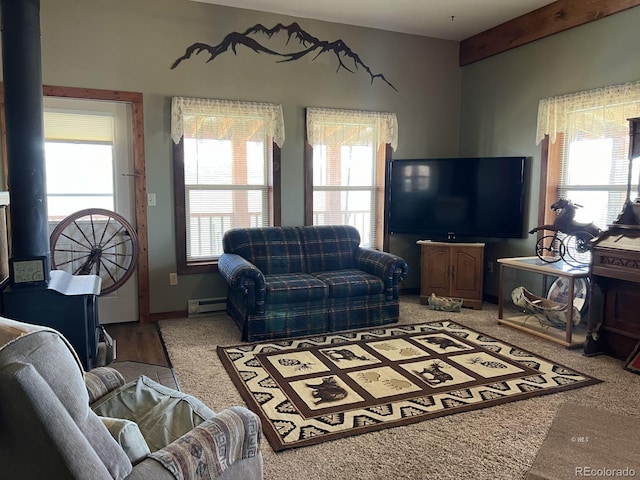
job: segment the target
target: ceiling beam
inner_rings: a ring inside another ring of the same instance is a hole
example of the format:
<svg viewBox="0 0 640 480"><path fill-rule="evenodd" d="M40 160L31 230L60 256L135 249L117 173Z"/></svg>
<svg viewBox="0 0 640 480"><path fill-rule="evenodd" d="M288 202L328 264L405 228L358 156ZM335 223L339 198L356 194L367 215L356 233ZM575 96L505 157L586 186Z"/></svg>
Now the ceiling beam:
<svg viewBox="0 0 640 480"><path fill-rule="evenodd" d="M460 44L459 57L459 65L463 66L489 57L543 38L602 18L640 5L640 0L558 0L548 5L483 32L463 40Z"/></svg>

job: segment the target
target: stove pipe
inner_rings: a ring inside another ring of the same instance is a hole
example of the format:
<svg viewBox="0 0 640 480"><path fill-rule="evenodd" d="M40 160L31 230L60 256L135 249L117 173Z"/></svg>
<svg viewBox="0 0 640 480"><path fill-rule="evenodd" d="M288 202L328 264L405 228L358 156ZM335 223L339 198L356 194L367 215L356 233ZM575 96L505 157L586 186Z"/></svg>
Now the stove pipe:
<svg viewBox="0 0 640 480"><path fill-rule="evenodd" d="M1 5L2 53L4 84L6 131L6 146L8 166L8 180L11 202L10 210L11 220L12 259L31 259L37 257L45 257L45 277L49 279L50 255L48 230L43 118L43 95L40 36L40 0L0 0Z"/></svg>

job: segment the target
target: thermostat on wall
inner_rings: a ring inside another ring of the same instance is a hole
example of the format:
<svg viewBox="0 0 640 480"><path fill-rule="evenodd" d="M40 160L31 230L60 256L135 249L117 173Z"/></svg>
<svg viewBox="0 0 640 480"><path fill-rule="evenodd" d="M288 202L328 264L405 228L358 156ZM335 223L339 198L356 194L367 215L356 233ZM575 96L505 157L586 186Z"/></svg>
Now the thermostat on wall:
<svg viewBox="0 0 640 480"><path fill-rule="evenodd" d="M25 286L32 286L47 285L49 280L49 267L47 257L42 256L23 259L19 259L13 258L9 260L10 278L11 285L14 287Z"/></svg>

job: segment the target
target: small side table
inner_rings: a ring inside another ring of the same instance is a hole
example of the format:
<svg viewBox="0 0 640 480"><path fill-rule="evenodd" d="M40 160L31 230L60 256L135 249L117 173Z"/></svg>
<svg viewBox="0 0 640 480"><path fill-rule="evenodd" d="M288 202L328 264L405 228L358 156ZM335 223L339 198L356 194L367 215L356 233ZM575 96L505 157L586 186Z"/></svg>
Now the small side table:
<svg viewBox="0 0 640 480"><path fill-rule="evenodd" d="M500 265L500 279L498 323L509 326L546 339L570 348L582 347L586 339L586 335L574 332L573 319L573 308L568 308L566 327L564 331L552 326L543 326L530 319L531 315L525 314L508 318L503 318L504 308L505 269L514 269L543 275L542 284L546 294L548 277L567 279L567 299L574 299L576 291L574 282L578 279L587 279L589 275L588 267L578 268L569 265L563 261L548 264L537 257L518 257L516 258L505 258L497 260Z"/></svg>

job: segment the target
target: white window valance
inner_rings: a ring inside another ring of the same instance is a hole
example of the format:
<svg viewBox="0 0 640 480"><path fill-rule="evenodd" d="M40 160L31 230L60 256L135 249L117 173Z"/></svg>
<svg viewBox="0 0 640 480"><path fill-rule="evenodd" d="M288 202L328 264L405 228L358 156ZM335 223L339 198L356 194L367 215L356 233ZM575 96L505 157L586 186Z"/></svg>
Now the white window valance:
<svg viewBox="0 0 640 480"><path fill-rule="evenodd" d="M555 142L557 133L576 132L582 130L590 132L593 136L604 136L610 124L636 117L640 117L640 81L632 83L611 86L540 100L539 104L536 137L536 144L543 140L545 135L549 135L551 142Z"/></svg>
<svg viewBox="0 0 640 480"><path fill-rule="evenodd" d="M246 102L214 99L181 97L172 97L171 123L171 137L175 144L179 143L185 132L185 125L184 120L185 116L214 116L218 115L228 118L235 116L245 119L249 117L254 117L263 121L266 135L271 138L281 148L285 139L285 130L282 109L281 105L265 103Z"/></svg>
<svg viewBox="0 0 640 480"><path fill-rule="evenodd" d="M398 126L396 114L392 113L318 108L307 108L307 140L310 145L330 145L335 146L342 145L349 146L391 144L392 149L397 150L398 138Z"/></svg>

